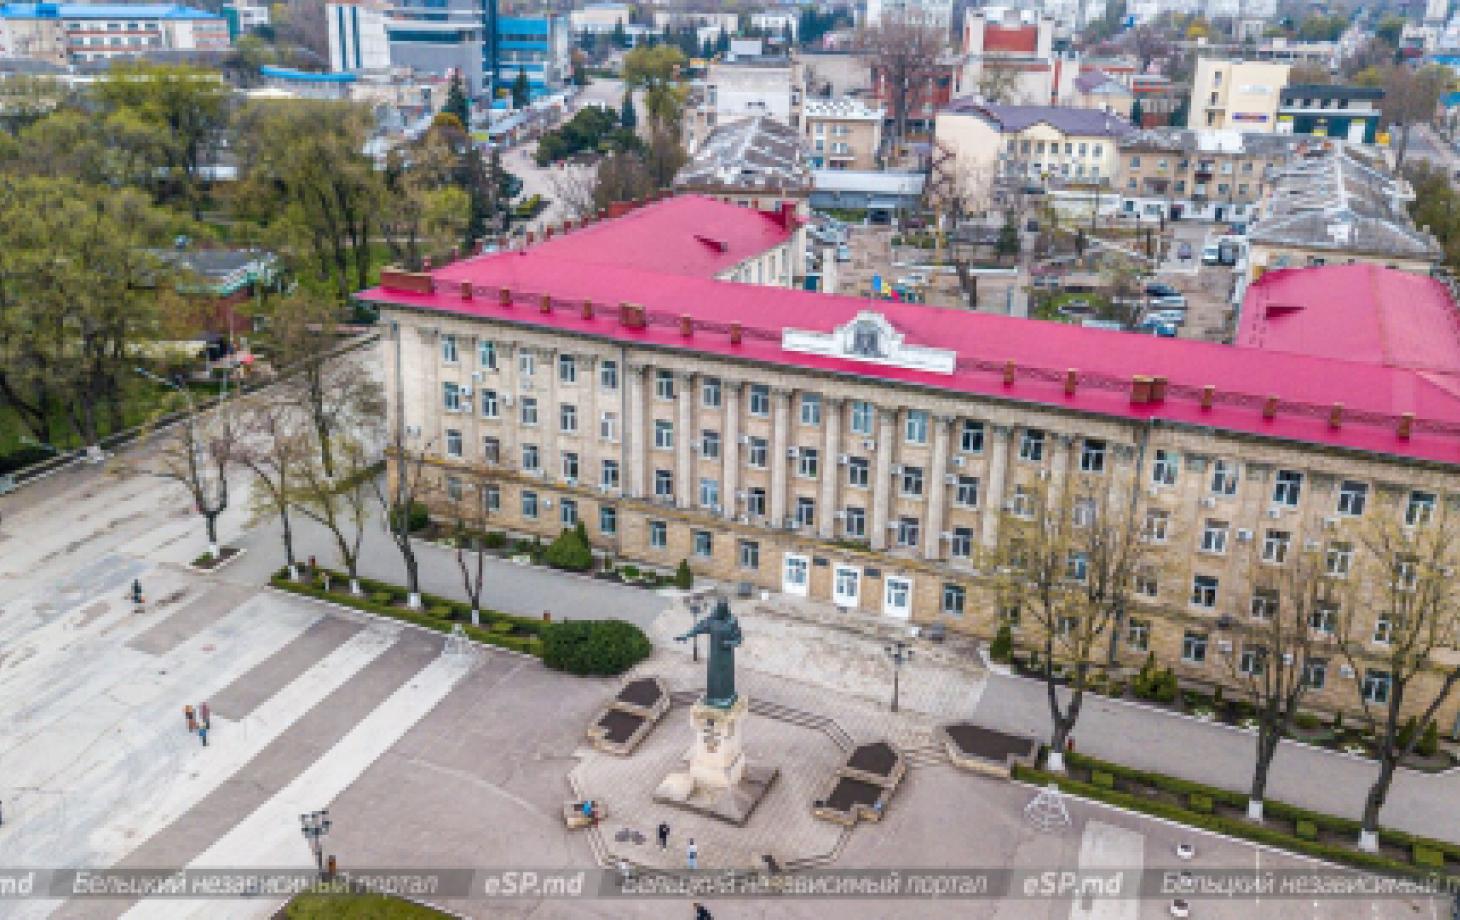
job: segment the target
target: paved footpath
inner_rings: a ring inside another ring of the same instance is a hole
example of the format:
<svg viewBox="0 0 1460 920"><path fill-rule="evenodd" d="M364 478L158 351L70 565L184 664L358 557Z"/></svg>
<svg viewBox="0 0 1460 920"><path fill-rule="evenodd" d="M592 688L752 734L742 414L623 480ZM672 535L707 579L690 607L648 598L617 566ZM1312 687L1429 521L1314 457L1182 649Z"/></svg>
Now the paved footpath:
<svg viewBox="0 0 1460 920"><path fill-rule="evenodd" d="M1074 733L1077 751L1138 767L1241 792L1248 791L1254 759L1254 733L1088 695ZM1367 790L1377 773L1377 765L1369 761L1308 746L1283 742L1275 759L1269 783L1269 797L1313 810L1358 819ZM1401 769L1380 819L1385 826L1453 841L1460 841L1460 771L1436 775ZM1039 681L992 673L975 710L976 721L991 727L1048 737L1050 720L1044 685Z"/></svg>

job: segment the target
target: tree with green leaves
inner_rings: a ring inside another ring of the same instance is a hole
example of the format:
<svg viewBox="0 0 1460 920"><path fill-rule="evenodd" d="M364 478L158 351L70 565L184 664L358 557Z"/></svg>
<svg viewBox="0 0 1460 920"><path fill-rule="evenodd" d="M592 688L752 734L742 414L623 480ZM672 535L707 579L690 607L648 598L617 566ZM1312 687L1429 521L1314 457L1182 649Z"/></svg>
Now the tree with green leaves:
<svg viewBox="0 0 1460 920"><path fill-rule="evenodd" d="M520 68L511 88L512 105L514 109L525 109L530 103L530 86L525 69Z"/></svg>
<svg viewBox="0 0 1460 920"><path fill-rule="evenodd" d="M188 224L151 204L145 192L85 185L72 179L10 176L0 178L0 400L40 442L66 441L57 425L66 425L81 444L96 445L104 434L125 428L124 406L139 383L132 372L135 350L143 343L176 335L183 310L176 288L176 274L159 255Z"/></svg>
<svg viewBox="0 0 1460 920"><path fill-rule="evenodd" d="M471 128L470 106L459 71L453 71L446 101L441 112L455 115L463 129L469 132Z"/></svg>
<svg viewBox="0 0 1460 920"><path fill-rule="evenodd" d="M622 127L628 130L634 130L637 125L637 116L632 95L632 90L626 89L622 101L620 111L620 123Z"/></svg>
<svg viewBox="0 0 1460 920"><path fill-rule="evenodd" d="M95 86L92 94L103 111L109 114L127 112L154 130L148 139L149 153L156 157L151 174L158 176L156 190L159 201L184 203L197 216L201 207L201 172L226 123L229 91L219 73L187 66L150 64L142 62L118 62Z"/></svg>
<svg viewBox="0 0 1460 920"><path fill-rule="evenodd" d="M236 216L263 224L275 245L287 254L295 275L330 288L339 305L346 305L352 292L368 286L374 262L369 241L381 232L380 220L386 194L381 174L363 150L373 127L373 117L367 106L329 101L291 100L285 102L261 101L248 104L235 120L241 181L233 202Z"/></svg>

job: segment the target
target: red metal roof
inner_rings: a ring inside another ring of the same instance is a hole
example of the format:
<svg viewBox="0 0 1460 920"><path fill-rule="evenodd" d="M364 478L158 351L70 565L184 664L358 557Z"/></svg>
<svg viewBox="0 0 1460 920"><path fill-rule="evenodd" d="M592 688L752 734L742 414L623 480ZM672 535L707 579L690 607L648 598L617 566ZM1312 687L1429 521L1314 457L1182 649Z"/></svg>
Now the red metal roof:
<svg viewBox="0 0 1460 920"><path fill-rule="evenodd" d="M1154 419L1457 464L1460 458L1460 378L1427 369L1434 356L1422 351L1424 369L1378 360L1361 336L1356 354L1334 348L1321 353L1166 339L956 310L717 281L685 271L656 271L637 265L612 264L591 251L593 239L616 249L614 229L623 226L644 235L659 204L629 217L603 222L550 244L466 260L434 272L434 292L411 292L404 280L360 293L365 301L549 327L607 339L881 379L1127 418ZM912 343L953 350L958 357L955 373L942 374L782 350L784 328L829 332L865 310L879 312ZM1132 375L1166 378L1166 396L1158 401L1133 402ZM641 304L647 313L643 325L624 322L618 304ZM1325 296L1341 299L1353 293L1336 275ZM1254 286L1260 291L1283 289L1279 274ZM1391 338L1386 355L1401 352L1404 342ZM550 312L541 312L541 295L550 295ZM1455 349L1453 325L1442 332ZM588 317L581 308L585 300L595 305ZM472 297L462 296L463 281L471 285ZM1342 404L1341 418L1333 418L1333 404ZM1362 305L1336 309L1360 314ZM1394 278L1397 291L1411 282Z"/></svg>
<svg viewBox="0 0 1460 920"><path fill-rule="evenodd" d="M669 197L635 209L611 221L592 224L535 245L532 252L584 265L601 264L643 268L663 273L711 277L788 240L797 221L790 212L766 212L698 195ZM443 270L443 277L451 277L457 265Z"/></svg>
<svg viewBox="0 0 1460 920"><path fill-rule="evenodd" d="M1002 53L1017 53L1032 54L1037 50L1038 30L1037 26L1004 27L992 25L986 25L984 30L983 53L997 52Z"/></svg>
<svg viewBox="0 0 1460 920"><path fill-rule="evenodd" d="M1460 377L1460 319L1446 287L1435 279L1368 263L1299 269L1281 269L1269 272L1247 288L1236 342L1241 346L1351 360Z"/></svg>

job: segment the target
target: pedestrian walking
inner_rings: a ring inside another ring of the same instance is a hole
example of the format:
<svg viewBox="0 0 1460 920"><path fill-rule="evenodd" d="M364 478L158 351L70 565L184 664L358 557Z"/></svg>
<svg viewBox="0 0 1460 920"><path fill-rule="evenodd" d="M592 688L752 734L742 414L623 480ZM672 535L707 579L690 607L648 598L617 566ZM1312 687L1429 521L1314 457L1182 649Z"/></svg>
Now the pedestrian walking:
<svg viewBox="0 0 1460 920"><path fill-rule="evenodd" d="M141 584L139 579L134 579L132 586L132 602L139 605L143 603L143 593Z"/></svg>
<svg viewBox="0 0 1460 920"><path fill-rule="evenodd" d="M200 726L198 729L198 734L201 740L202 746L206 747L208 743L207 740L208 728Z"/></svg>
<svg viewBox="0 0 1460 920"><path fill-rule="evenodd" d="M190 704L184 706L184 713L186 725L189 732L195 731L197 726L194 708Z"/></svg>
<svg viewBox="0 0 1460 920"><path fill-rule="evenodd" d="M689 870L693 871L697 869L698 857L698 850L694 840L692 838L688 840L687 851L687 862Z"/></svg>
<svg viewBox="0 0 1460 920"><path fill-rule="evenodd" d="M696 902L693 905L695 913L695 920L713 920L711 913L702 903Z"/></svg>
<svg viewBox="0 0 1460 920"><path fill-rule="evenodd" d="M667 849L667 845L670 834L670 827L666 822L662 822L658 825L657 832L657 837L661 850Z"/></svg>
<svg viewBox="0 0 1460 920"><path fill-rule="evenodd" d="M198 710L202 725L204 729L210 729L210 708L206 701L201 703Z"/></svg>
<svg viewBox="0 0 1460 920"><path fill-rule="evenodd" d="M620 858L618 861L618 870L620 874L623 885L627 886L632 878L632 871L628 862L624 859Z"/></svg>

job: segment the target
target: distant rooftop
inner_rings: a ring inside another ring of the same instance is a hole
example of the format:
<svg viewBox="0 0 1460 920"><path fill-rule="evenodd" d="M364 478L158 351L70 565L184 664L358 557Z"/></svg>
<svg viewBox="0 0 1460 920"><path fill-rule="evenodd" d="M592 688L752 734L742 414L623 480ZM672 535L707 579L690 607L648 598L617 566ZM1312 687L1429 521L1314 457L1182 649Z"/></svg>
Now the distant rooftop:
<svg viewBox="0 0 1460 920"><path fill-rule="evenodd" d="M810 172L804 155L801 135L794 129L764 116L730 122L716 127L701 144L690 161L676 175L674 186L682 188L751 188L788 192L807 191L811 185Z"/></svg>
<svg viewBox="0 0 1460 920"><path fill-rule="evenodd" d="M54 3L0 3L0 18L19 19L219 19L219 15L199 9L178 4L140 4L134 5L118 4Z"/></svg>
<svg viewBox="0 0 1460 920"><path fill-rule="evenodd" d="M1330 140L1320 143L1299 143L1298 155L1279 172L1249 239L1254 243L1332 250L1338 253L1366 254L1408 259L1437 261L1443 254L1434 236L1415 227L1405 208L1414 195L1407 182L1388 173L1381 162L1364 156L1348 144Z"/></svg>
<svg viewBox="0 0 1460 920"><path fill-rule="evenodd" d="M1134 130L1130 123L1119 117L1097 109L1049 106L988 104L966 98L955 100L941 111L981 118L996 126L1003 133L1017 133L1037 124L1046 124L1066 134L1081 136L1123 137Z"/></svg>

